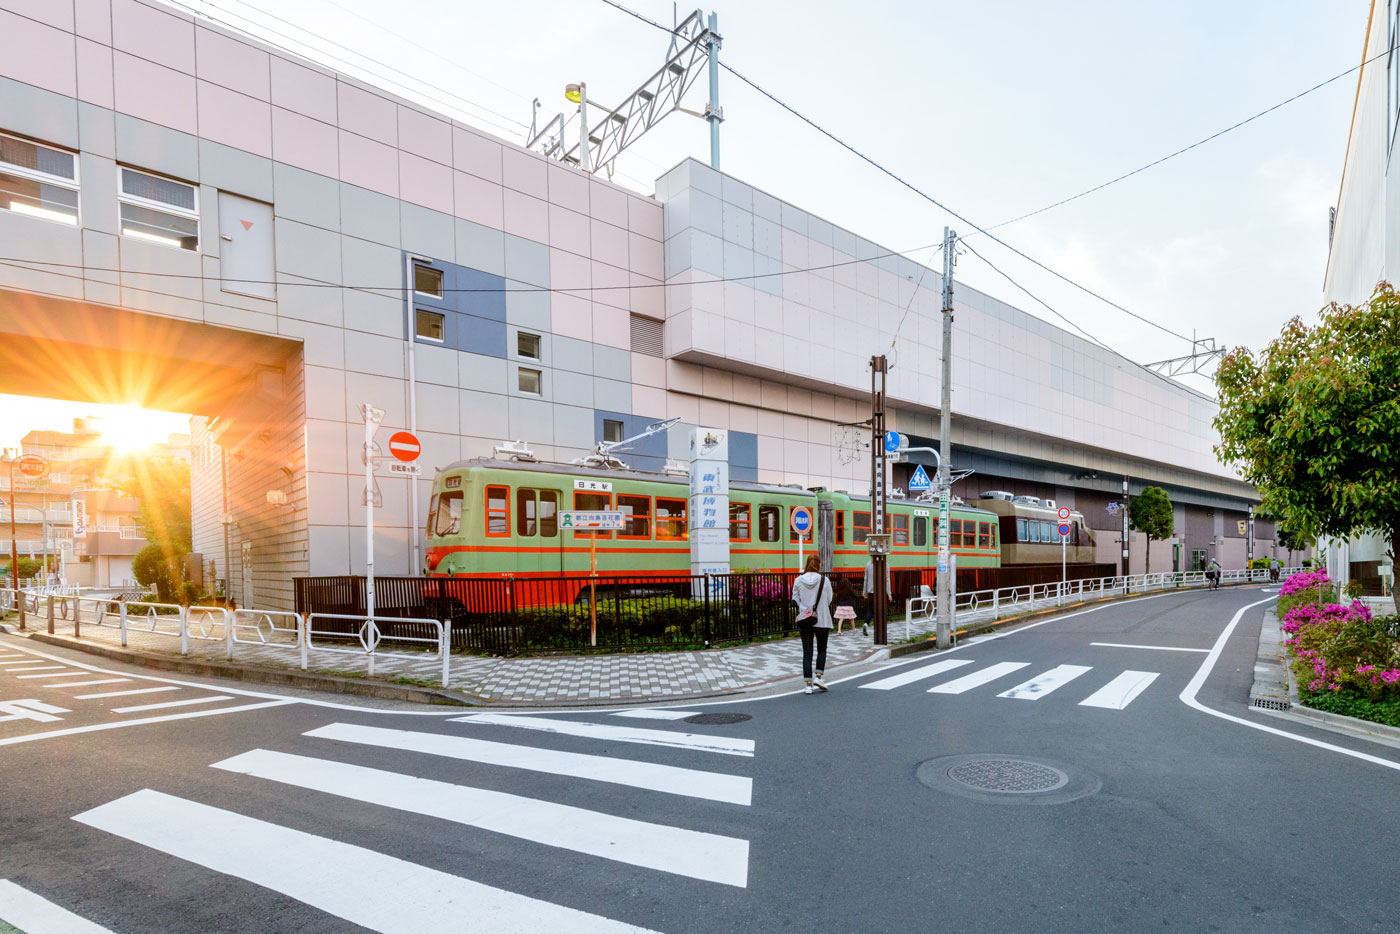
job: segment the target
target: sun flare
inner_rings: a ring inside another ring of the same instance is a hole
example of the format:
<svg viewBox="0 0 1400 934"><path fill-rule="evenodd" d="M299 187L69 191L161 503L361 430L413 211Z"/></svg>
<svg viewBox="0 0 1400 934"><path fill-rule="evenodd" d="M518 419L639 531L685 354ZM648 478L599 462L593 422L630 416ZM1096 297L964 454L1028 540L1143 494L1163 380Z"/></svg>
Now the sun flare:
<svg viewBox="0 0 1400 934"><path fill-rule="evenodd" d="M117 453L131 453L142 450L154 443L166 441L171 430L169 413L147 410L134 406L103 407L100 417L102 424L101 444L111 446Z"/></svg>

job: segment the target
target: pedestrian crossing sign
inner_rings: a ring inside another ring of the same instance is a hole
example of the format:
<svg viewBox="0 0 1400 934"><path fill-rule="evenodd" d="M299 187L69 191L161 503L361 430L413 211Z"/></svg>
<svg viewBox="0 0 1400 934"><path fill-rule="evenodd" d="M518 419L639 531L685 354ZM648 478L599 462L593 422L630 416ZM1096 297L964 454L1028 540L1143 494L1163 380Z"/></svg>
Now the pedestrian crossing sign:
<svg viewBox="0 0 1400 934"><path fill-rule="evenodd" d="M930 480L922 465L917 465L915 470L910 479L908 485L909 492L927 491L931 486Z"/></svg>

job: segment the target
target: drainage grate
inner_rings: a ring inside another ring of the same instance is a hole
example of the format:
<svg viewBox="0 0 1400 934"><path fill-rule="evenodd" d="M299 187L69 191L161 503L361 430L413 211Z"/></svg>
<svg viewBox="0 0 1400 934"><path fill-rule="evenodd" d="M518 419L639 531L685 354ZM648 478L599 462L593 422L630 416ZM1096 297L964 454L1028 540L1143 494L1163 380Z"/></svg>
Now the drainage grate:
<svg viewBox="0 0 1400 934"><path fill-rule="evenodd" d="M1021 794L1051 791L1065 786L1069 781L1068 775L1053 767L1020 759L986 759L971 761L946 770L949 778L978 790L1014 794Z"/></svg>
<svg viewBox="0 0 1400 934"><path fill-rule="evenodd" d="M1265 709L1285 711L1291 709L1291 702L1287 701L1265 699L1263 698L1255 698L1252 703L1252 706Z"/></svg>
<svg viewBox="0 0 1400 934"><path fill-rule="evenodd" d="M752 719L751 715L736 713L703 713L684 718L684 722L705 725L728 725L747 721Z"/></svg>

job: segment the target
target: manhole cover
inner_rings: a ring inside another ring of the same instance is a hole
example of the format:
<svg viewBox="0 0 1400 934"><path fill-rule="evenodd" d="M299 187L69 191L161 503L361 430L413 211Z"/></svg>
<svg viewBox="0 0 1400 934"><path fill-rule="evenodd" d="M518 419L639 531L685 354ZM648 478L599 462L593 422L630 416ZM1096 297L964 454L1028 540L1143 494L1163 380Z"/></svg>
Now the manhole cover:
<svg viewBox="0 0 1400 934"><path fill-rule="evenodd" d="M743 722L752 719L751 715L736 713L703 713L684 718L684 722L696 724L711 725L725 725Z"/></svg>
<svg viewBox="0 0 1400 934"><path fill-rule="evenodd" d="M918 781L932 789L987 803L1008 804L1059 804L1097 793L1101 787L1101 780L1092 772L1061 762L1008 754L976 754L934 758L920 763L914 773Z"/></svg>
<svg viewBox="0 0 1400 934"><path fill-rule="evenodd" d="M1053 790L1068 784L1069 778L1064 772L1052 767L1022 760L1010 759L988 759L969 762L947 769L947 777L976 789L987 791L1017 794L1033 793Z"/></svg>

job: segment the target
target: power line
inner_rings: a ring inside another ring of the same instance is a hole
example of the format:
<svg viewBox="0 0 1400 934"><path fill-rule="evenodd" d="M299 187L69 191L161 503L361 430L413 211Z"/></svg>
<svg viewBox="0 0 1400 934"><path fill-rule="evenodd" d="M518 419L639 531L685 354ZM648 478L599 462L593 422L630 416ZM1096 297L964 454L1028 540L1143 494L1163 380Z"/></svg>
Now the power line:
<svg viewBox="0 0 1400 934"><path fill-rule="evenodd" d="M1354 73L1380 58L1391 53L1387 50L1251 116L1193 143L1135 169L1073 195L1045 206L991 226L987 230L994 230L1051 210L1106 188L1173 159L1250 123L1331 84L1340 79Z"/></svg>
<svg viewBox="0 0 1400 934"><path fill-rule="evenodd" d="M1059 279L1139 321L1184 341L1191 342L1192 338L1136 313L1046 265L994 235L844 140L754 81L722 59L719 65L751 88L844 149L937 207L983 234L1015 254ZM601 0L606 4L664 31L671 32L666 27L623 6L615 0Z"/></svg>

